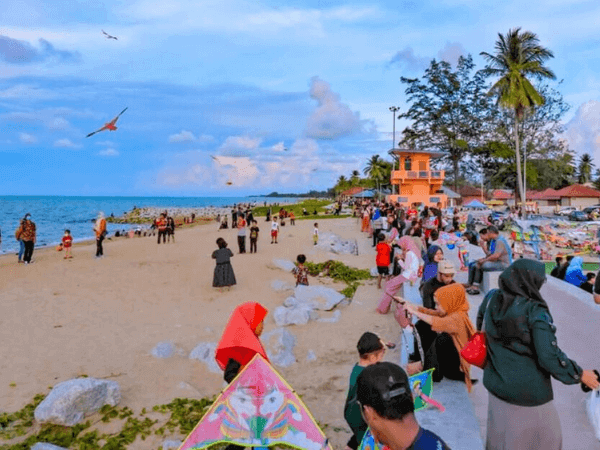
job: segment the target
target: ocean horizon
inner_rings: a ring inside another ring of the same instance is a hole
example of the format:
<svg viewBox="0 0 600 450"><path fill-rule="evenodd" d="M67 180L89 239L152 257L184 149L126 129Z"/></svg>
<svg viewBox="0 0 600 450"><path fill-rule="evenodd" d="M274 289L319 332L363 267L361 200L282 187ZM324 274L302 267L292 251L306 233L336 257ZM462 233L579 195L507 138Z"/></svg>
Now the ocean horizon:
<svg viewBox="0 0 600 450"><path fill-rule="evenodd" d="M92 230L97 213L101 211L108 217L113 213L117 218L135 207L180 208L228 207L242 203L254 203L258 206L279 203L293 203L302 199L294 197L265 197L261 196L227 197L165 197L159 196L145 197L123 196L84 196L2 195L0 199L0 229L2 236L0 254L15 253L19 247L19 243L15 240L14 235L20 221L26 213L30 213L37 229L37 237L36 248L55 245L60 242L65 229L70 230L75 242L79 242L95 238ZM138 225L107 223L109 235L118 230L127 230Z"/></svg>

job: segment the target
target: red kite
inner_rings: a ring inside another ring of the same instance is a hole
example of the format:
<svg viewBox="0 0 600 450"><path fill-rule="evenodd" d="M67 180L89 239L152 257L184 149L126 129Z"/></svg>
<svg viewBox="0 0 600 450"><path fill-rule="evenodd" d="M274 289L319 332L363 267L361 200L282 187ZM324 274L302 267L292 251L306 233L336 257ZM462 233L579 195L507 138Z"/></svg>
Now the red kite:
<svg viewBox="0 0 600 450"><path fill-rule="evenodd" d="M116 123L118 119L128 108L129 107L127 107L113 119L109 122L107 123L101 128L87 135L86 138L91 136L99 132L106 130L113 131L117 130Z"/></svg>
<svg viewBox="0 0 600 450"><path fill-rule="evenodd" d="M110 35L103 30L101 30L103 34L108 38L106 39L111 39L118 40L118 38L114 36Z"/></svg>

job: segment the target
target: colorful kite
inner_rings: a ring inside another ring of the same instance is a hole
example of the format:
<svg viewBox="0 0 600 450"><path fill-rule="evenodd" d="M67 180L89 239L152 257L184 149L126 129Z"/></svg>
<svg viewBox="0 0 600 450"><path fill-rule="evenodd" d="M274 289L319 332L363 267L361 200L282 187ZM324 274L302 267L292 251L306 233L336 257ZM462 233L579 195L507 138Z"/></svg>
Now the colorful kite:
<svg viewBox="0 0 600 450"><path fill-rule="evenodd" d="M198 449L205 449L218 444L234 444L247 447L271 447L279 445L292 447L301 450L332 450L327 439L302 401L289 385L261 355L257 354L222 393L179 448L179 450Z"/></svg>
<svg viewBox="0 0 600 450"><path fill-rule="evenodd" d="M409 381L415 405L415 411L418 411L424 408L429 404L438 408L441 412L445 412L443 406L431 398L433 388L432 375L433 369L428 370L409 377ZM389 450L389 448L376 443L370 429L365 434L358 449L359 450Z"/></svg>
<svg viewBox="0 0 600 450"><path fill-rule="evenodd" d="M106 130L113 131L117 130L116 123L118 119L128 108L127 106L123 111L122 111L113 119L109 122L107 123L101 128L87 135L86 138L91 136L99 132Z"/></svg>

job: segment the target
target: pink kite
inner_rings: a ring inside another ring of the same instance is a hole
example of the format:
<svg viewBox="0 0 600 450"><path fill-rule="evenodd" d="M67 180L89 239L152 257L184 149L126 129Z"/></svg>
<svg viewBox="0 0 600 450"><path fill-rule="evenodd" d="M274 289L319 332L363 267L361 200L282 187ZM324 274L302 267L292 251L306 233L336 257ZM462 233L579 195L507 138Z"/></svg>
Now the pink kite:
<svg viewBox="0 0 600 450"><path fill-rule="evenodd" d="M306 407L298 396L288 384L260 354L256 354L250 362L221 394L180 447L179 450L204 449L219 444L234 444L247 447L272 447L278 445L290 446L300 450L332 450L327 439Z"/></svg>

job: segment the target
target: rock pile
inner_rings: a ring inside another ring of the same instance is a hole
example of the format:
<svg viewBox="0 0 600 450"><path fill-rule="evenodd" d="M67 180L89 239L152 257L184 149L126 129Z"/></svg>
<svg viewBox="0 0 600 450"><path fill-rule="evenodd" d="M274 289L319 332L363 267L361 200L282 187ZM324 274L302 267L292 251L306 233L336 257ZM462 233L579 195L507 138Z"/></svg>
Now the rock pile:
<svg viewBox="0 0 600 450"><path fill-rule="evenodd" d="M273 314L274 319L277 326L300 325L306 324L311 320L319 320L318 310L325 311L330 311L346 298L345 296L331 288L323 286L305 286L299 285L294 290L294 295L287 298L282 306L276 308ZM331 322L339 320L340 315L338 311L330 318L321 320Z"/></svg>
<svg viewBox="0 0 600 450"><path fill-rule="evenodd" d="M316 247L321 250L329 251L336 254L347 254L358 255L358 245L356 239L347 240L333 233L325 232L319 234L319 241Z"/></svg>

